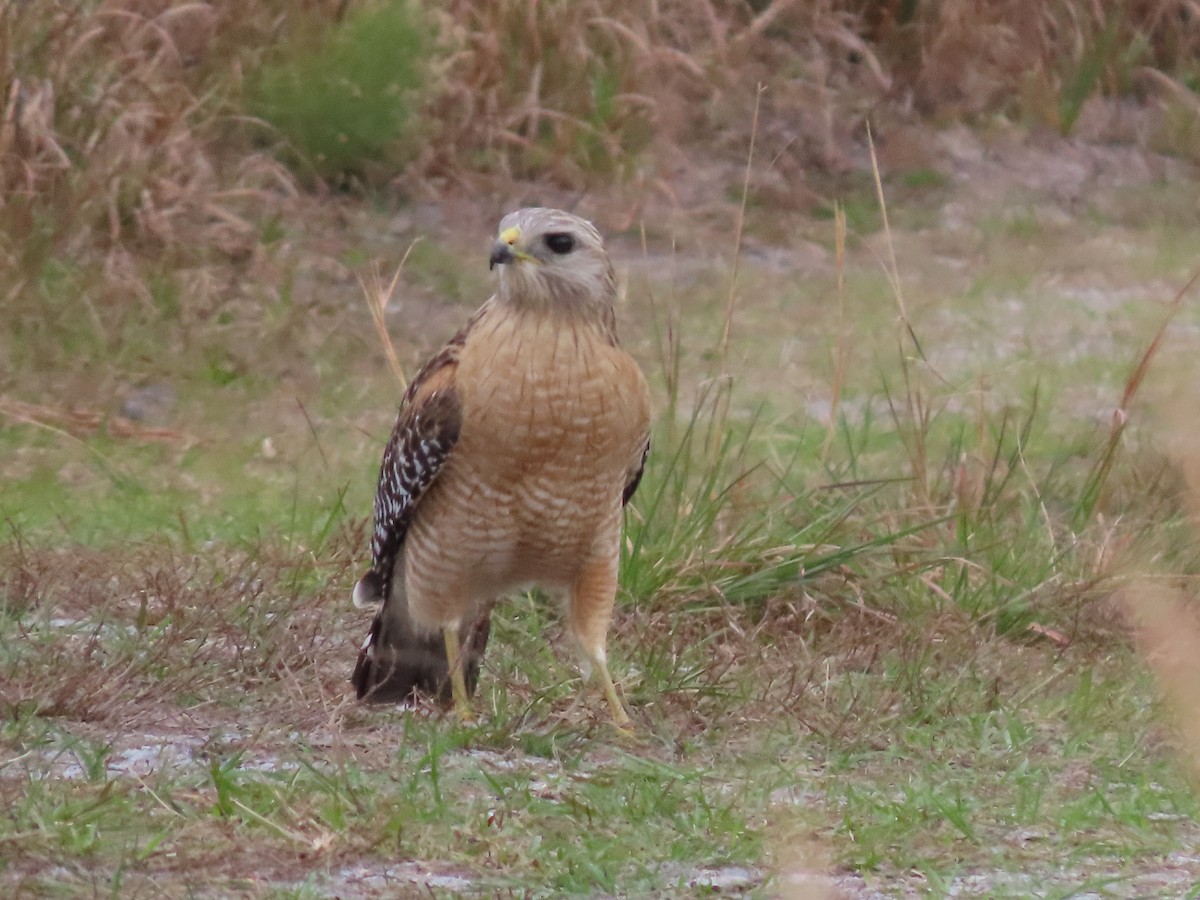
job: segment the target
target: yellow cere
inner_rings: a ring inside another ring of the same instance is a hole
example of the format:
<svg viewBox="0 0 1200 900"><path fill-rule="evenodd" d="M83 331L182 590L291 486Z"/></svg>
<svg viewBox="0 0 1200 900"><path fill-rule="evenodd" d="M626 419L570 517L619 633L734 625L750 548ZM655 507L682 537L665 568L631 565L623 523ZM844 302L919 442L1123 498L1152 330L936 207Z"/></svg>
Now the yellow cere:
<svg viewBox="0 0 1200 900"><path fill-rule="evenodd" d="M516 243L520 236L520 230L517 226L512 226L501 232L499 236L499 240L511 246Z"/></svg>

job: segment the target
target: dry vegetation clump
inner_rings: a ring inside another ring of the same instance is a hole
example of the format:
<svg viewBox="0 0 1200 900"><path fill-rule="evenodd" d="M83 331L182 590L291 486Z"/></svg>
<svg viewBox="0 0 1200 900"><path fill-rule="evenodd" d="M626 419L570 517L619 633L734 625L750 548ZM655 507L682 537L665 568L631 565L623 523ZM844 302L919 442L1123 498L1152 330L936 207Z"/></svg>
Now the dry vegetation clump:
<svg viewBox="0 0 1200 900"><path fill-rule="evenodd" d="M450 3L437 19L441 53L437 90L428 102L428 138L410 171L438 187L483 176L557 181L562 187L583 188L618 177L674 195L681 187L673 177L697 154L743 160L757 88L763 86L760 136L778 155L772 163L782 181L802 181L806 170L846 170L868 115L917 113L941 121L1001 114L1070 131L1089 97L1159 94L1194 104L1200 22L1191 4L1177 0L1155 0L1123 5L1071 1L1031 10L1025 3L916 4L891 1L814 3L709 1L702 3L586 1L566 3Z"/></svg>
<svg viewBox="0 0 1200 900"><path fill-rule="evenodd" d="M629 4L607 0L537 4L499 3L481 4L458 0L445 6L437 23L446 56L440 92L430 109L438 134L418 160L416 168L440 179L461 179L482 172L507 178L551 177L563 185L583 185L594 179L636 176L639 153L656 143L661 146L696 124L714 76L712 48L728 24L704 3Z"/></svg>
<svg viewBox="0 0 1200 900"><path fill-rule="evenodd" d="M789 3L759 5L725 0L626 3L607 0L529 5L510 3L479 4L465 1L448 4L437 21L445 58L440 87L428 111L433 134L412 169L437 185L476 180L477 176L551 180L564 187L585 188L617 179L675 194L674 176L687 169L692 154L701 151L743 161L757 85L770 84L770 117L803 162L826 166L836 163L832 141L834 97L862 86L876 101L891 81L856 30L861 20L853 12Z"/></svg>
<svg viewBox="0 0 1200 900"><path fill-rule="evenodd" d="M15 544L6 547L0 560L6 573L2 582L10 614L29 617L19 628L22 637L5 654L6 677L0 692L0 713L9 718L31 715L87 722L108 722L146 706L200 704L232 692L254 692L304 672L308 684L325 679L316 669L345 654L345 643L324 633L330 616L323 600L313 603L314 573L290 550L270 545L213 556L198 556L166 544L119 554L76 546L58 551ZM333 548L338 575L349 557L344 548ZM341 695L341 680L330 674L329 692ZM330 592L320 591L319 596L332 601Z"/></svg>
<svg viewBox="0 0 1200 900"><path fill-rule="evenodd" d="M156 701L192 702L230 690L252 692L345 655L342 635L329 633L327 602L343 602L340 586L357 565L355 555L363 540L364 522L339 521L313 533L301 531L243 541L208 541L198 549L189 538L91 545L28 540L16 523L8 521L9 538L0 545L0 617L17 628L23 639L6 644L3 655L6 677L0 680L0 709L7 714L26 713L98 722L119 713L129 704ZM345 675L339 672L333 691L340 696ZM106 673L102 684L95 680L97 671Z"/></svg>
<svg viewBox="0 0 1200 900"><path fill-rule="evenodd" d="M214 248L234 257L250 252L257 234L247 210L290 183L286 173L267 156L243 150L227 161L221 148L233 107L229 87L254 43L269 41L273 18L267 3L247 11L243 4L228 2L177 4L139 0L77 4L40 1L6 5L0 16L0 93L4 107L0 139L0 179L4 200L0 210L5 268L22 261L26 277L37 277L37 260L55 252L77 257L93 247L131 246L188 256L193 248ZM222 36L232 21L238 24L242 45L231 45Z"/></svg>
<svg viewBox="0 0 1200 900"><path fill-rule="evenodd" d="M944 119L998 112L1042 123L1070 133L1086 100L1093 96L1125 97L1167 82L1188 93L1195 88L1197 51L1200 47L1200 19L1193 4L1176 0L1142 0L1132 3L1095 3L1078 0L1032 7L1016 0L996 3L924 4L879 3L868 17L868 33L922 112Z"/></svg>
<svg viewBox="0 0 1200 900"><path fill-rule="evenodd" d="M411 185L547 178L574 189L623 178L664 187L692 152L724 150L737 160L744 152L749 124L748 105L764 85L763 134L779 136L783 163L839 169L866 116L888 105L945 119L991 113L1031 117L1070 130L1085 100L1097 93L1122 96L1169 84L1180 97L1194 89L1200 23L1191 4L1177 0L1149 0L1123 5L1070 1L1030 11L1024 3L915 4L892 1L822 3L657 0L518 3L457 1L426 11L405 2L271 2L127 0L80 4L39 1L5 6L0 34L0 180L8 257L18 255L16 236L60 245L145 243L157 249L211 246L236 256L247 251L255 232L252 208L290 181L260 148L274 144L299 172L335 181L375 161L369 178L384 184L407 165ZM233 126L244 108L270 121Z"/></svg>
<svg viewBox="0 0 1200 900"><path fill-rule="evenodd" d="M1194 103L1200 23L1191 4L1174 0L1121 5L1073 1L1040 8L1034 16L1023 3L918 4L893 2L759 3L712 0L703 3L586 1L573 3L511 4L453 3L440 23L445 59L444 80L429 112L435 135L417 172L494 173L507 177L551 176L576 188L615 174L643 179L676 171L691 152L721 150L734 160L743 159L756 89L764 85L763 138L778 137L781 160L801 174L806 167L840 170L868 115L916 109L941 121L1000 113L1071 131L1085 101L1098 94L1122 98L1160 88Z"/></svg>
<svg viewBox="0 0 1200 900"><path fill-rule="evenodd" d="M176 353L187 319L212 312L228 298L210 271L249 259L261 242L262 219L293 191L291 175L269 154L227 142L238 109L232 98L242 61L269 37L275 15L268 4L147 2L142 0L73 3L33 0L0 7L0 283L0 309L10 329L0 353L6 372L80 371L100 359L85 379L98 384L121 368L112 364L123 351L144 360Z"/></svg>
<svg viewBox="0 0 1200 900"><path fill-rule="evenodd" d="M0 15L0 261L14 297L45 277L49 261L120 250L186 260L214 250L220 258L242 259L256 248L272 199L293 190L293 176L275 161L282 158L305 181L385 185L403 173L407 189L425 195L530 181L578 191L623 181L679 200L697 158L743 161L754 101L761 98L760 138L773 156L767 170L792 201L808 170L849 168L868 115L911 107L939 119L999 113L1045 121L1069 132L1089 96L1161 91L1194 106L1200 26L1191 4L1176 0L1117 5L1070 0L1030 14L1023 3L926 4L840 0L828 3L657 0L520 3L456 1L426 10L407 2L332 2L111 0L81 4L36 1L6 5Z"/></svg>

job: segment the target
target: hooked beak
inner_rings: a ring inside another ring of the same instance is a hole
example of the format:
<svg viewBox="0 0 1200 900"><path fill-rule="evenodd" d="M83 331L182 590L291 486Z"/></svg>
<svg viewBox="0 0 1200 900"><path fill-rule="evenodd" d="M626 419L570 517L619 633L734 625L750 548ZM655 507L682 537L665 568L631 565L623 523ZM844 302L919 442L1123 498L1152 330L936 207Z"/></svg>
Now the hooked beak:
<svg viewBox="0 0 1200 900"><path fill-rule="evenodd" d="M489 260L489 271L499 264L507 264L519 259L530 259L528 255L514 248L521 235L519 227L513 226L502 231L493 247Z"/></svg>
<svg viewBox="0 0 1200 900"><path fill-rule="evenodd" d="M494 269L496 265L501 265L513 262L516 258L513 252L511 245L501 240L494 245L489 258L489 270Z"/></svg>

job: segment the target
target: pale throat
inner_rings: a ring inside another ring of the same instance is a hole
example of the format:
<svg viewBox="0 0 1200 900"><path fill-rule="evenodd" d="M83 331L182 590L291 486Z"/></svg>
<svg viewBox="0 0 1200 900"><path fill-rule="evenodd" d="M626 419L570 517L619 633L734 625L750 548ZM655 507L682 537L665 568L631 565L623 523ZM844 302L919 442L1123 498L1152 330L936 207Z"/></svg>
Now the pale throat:
<svg viewBox="0 0 1200 900"><path fill-rule="evenodd" d="M605 321L610 317L615 306L612 289L596 291L593 285L585 285L571 280L560 278L550 279L533 270L514 270L501 272L499 298L502 303L518 310L571 318Z"/></svg>

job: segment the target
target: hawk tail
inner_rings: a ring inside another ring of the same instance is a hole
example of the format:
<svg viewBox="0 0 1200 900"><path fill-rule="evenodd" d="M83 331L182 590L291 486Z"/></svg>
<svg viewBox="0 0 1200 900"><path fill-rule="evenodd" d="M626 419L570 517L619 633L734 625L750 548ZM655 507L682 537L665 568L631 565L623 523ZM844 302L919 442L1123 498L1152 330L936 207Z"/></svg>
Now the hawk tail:
<svg viewBox="0 0 1200 900"><path fill-rule="evenodd" d="M362 645L351 679L358 698L373 702L404 702L419 694L436 698L444 704L451 701L449 670L444 641L440 632L417 628L409 617L404 596L398 596L380 608ZM485 611L462 632L461 641L465 682L469 693L474 692L490 632L490 615ZM355 598L366 598L377 585L369 572L355 588Z"/></svg>

